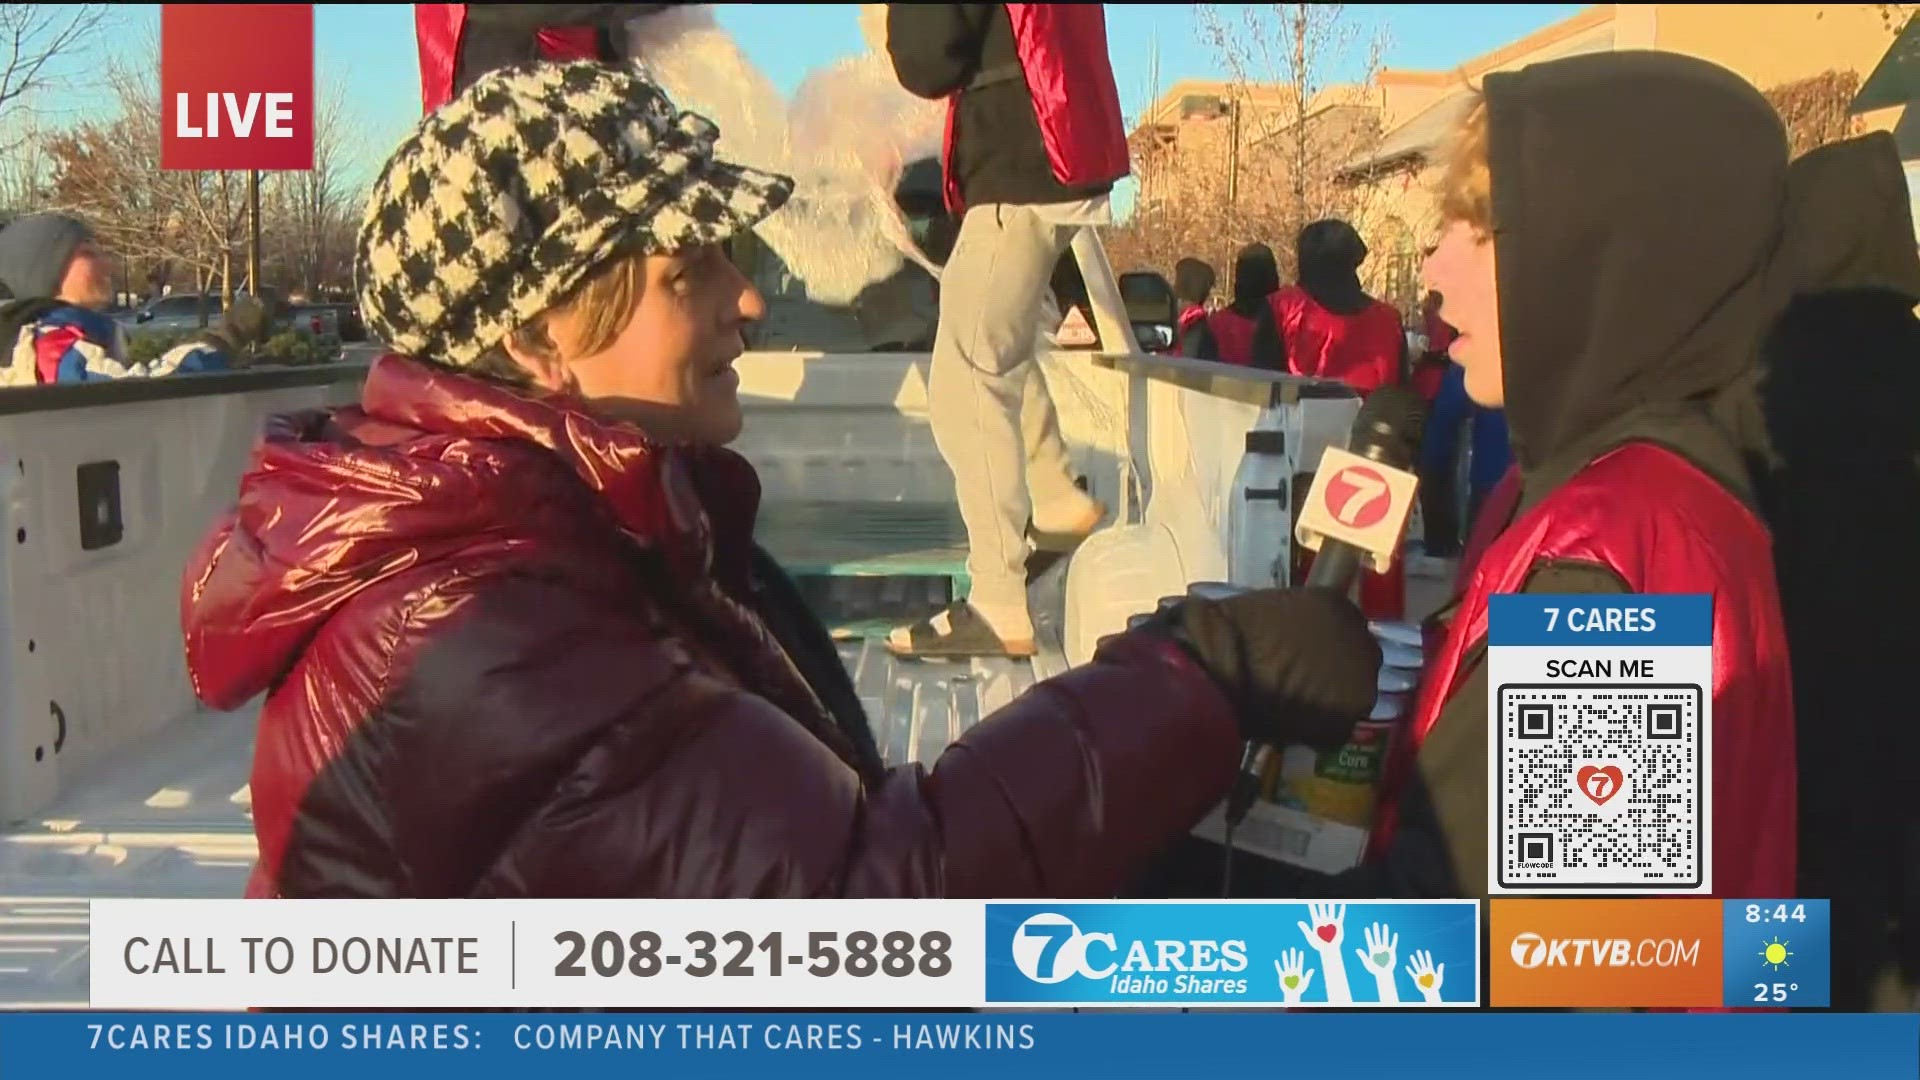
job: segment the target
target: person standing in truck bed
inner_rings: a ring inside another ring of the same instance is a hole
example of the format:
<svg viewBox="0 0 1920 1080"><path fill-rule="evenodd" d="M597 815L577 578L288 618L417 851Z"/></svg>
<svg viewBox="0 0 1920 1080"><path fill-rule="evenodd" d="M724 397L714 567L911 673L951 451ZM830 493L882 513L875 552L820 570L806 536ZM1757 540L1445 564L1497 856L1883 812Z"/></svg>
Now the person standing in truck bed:
<svg viewBox="0 0 1920 1080"><path fill-rule="evenodd" d="M509 64L535 60L625 59L625 23L673 6L669 4L608 3L598 4L414 4L424 111L432 112L489 70Z"/></svg>
<svg viewBox="0 0 1920 1080"><path fill-rule="evenodd" d="M928 387L931 431L952 473L969 546L970 597L928 620L895 630L888 645L905 656L1035 655L1037 643L1025 593L1030 531L1039 547L1069 547L1093 531L1106 511L1077 486L1052 399L1036 368L1040 313L1056 263L1080 228L1109 223L1111 186L1130 172L1126 134L1108 54L1103 6L1095 4L889 4L887 49L900 84L919 97L948 100L949 115L943 159L946 205L963 216L958 239L942 273L939 316Z"/></svg>

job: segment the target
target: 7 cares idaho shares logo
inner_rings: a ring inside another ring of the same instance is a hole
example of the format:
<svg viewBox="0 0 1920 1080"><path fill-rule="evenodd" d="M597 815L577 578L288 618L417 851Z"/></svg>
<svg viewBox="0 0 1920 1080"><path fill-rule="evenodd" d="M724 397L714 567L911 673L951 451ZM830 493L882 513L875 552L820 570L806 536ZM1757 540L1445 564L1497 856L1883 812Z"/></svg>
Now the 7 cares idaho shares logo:
<svg viewBox="0 0 1920 1080"><path fill-rule="evenodd" d="M1190 1006L1361 1006L1416 1007L1477 1005L1480 995L1478 906L1471 901L1318 903L1265 901L1212 903L987 904L987 959L986 1000L991 1004Z"/></svg>

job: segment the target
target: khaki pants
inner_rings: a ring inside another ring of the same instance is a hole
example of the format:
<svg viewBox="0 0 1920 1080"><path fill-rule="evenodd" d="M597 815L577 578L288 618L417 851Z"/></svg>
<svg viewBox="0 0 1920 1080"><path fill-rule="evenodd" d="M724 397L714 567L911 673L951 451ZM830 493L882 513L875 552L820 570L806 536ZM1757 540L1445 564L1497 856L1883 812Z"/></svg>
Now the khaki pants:
<svg viewBox="0 0 1920 1080"><path fill-rule="evenodd" d="M1056 264L1080 225L1063 223L1055 208L1001 204L971 207L963 219L955 247L942 272L939 317L929 379L929 408L933 436L955 479L959 509L968 532L972 602L1005 638L1031 635L1025 599L1026 528L1030 521L1043 531L1070 528L1088 515L1093 501L1076 486L1054 404L1036 358L1041 308Z"/></svg>

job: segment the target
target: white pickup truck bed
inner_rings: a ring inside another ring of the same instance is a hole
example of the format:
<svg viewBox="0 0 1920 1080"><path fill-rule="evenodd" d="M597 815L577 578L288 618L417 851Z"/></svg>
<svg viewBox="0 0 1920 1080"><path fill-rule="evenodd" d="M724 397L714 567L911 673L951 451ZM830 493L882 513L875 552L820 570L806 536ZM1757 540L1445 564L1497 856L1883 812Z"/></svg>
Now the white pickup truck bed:
<svg viewBox="0 0 1920 1080"><path fill-rule="evenodd" d="M29 824L0 835L0 1009L85 1007L87 996L87 899L127 897L233 897L241 895L255 856L248 785L255 710L191 715L85 771L55 803ZM897 661L876 641L844 641L842 652L889 761L931 760L961 732L1032 684L1035 662L1002 660L943 663Z"/></svg>

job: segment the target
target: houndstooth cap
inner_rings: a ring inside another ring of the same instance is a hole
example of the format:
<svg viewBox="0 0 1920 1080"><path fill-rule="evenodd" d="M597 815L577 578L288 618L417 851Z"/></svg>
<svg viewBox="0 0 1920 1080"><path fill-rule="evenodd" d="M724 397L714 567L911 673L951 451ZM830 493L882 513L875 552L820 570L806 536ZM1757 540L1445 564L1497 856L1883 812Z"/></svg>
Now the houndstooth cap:
<svg viewBox="0 0 1920 1080"><path fill-rule="evenodd" d="M794 189L792 179L714 160L718 128L702 116L679 110L639 66L586 62L517 64L490 72L425 119L388 159L370 195L359 235L355 267L360 307L371 334L397 351L462 367L561 299L607 259L623 252L665 253L725 240L757 223L785 203Z"/></svg>

